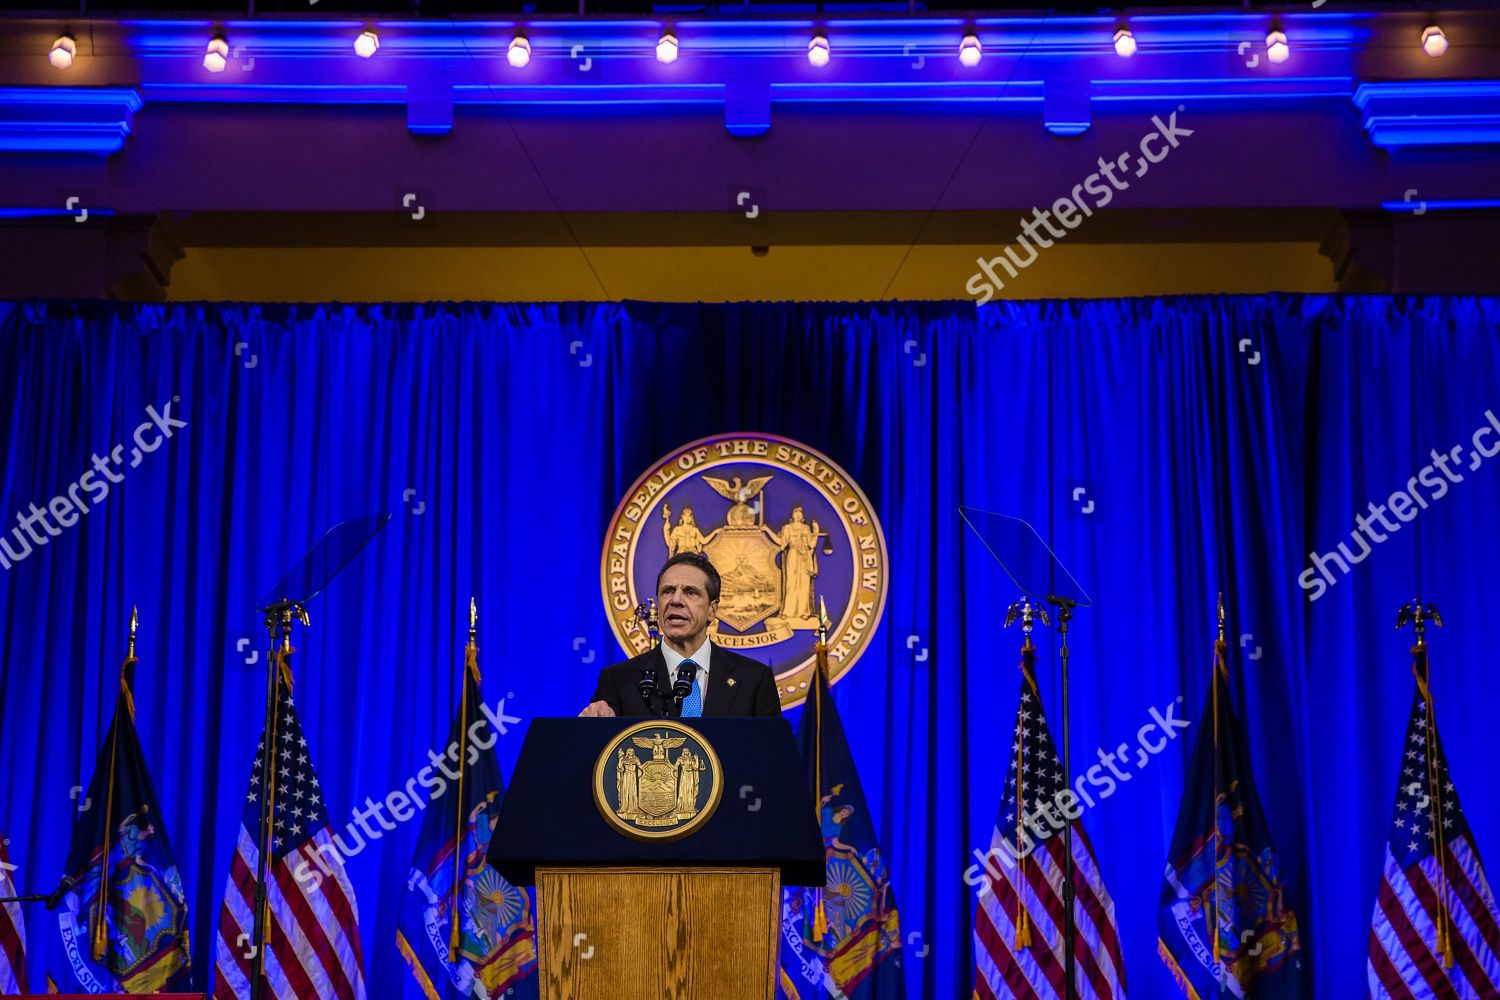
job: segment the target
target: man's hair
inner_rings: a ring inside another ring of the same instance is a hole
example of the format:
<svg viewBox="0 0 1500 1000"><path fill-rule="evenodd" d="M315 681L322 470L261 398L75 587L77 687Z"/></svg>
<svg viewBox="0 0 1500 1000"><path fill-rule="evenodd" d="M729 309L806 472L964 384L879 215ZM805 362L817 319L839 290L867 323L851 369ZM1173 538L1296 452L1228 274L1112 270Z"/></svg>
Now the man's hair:
<svg viewBox="0 0 1500 1000"><path fill-rule="evenodd" d="M656 581L656 590L659 594L662 578L668 569L676 565L688 565L698 569L704 573L707 579L707 595L711 603L719 600L721 589L721 576L708 558L698 553L682 552L666 561L659 572Z"/></svg>

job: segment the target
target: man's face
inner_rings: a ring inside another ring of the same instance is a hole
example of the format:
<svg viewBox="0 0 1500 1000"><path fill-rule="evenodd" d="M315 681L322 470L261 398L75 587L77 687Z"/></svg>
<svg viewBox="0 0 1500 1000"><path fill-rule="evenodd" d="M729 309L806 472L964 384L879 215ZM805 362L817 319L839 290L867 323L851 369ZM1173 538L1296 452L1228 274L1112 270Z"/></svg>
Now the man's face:
<svg viewBox="0 0 1500 1000"><path fill-rule="evenodd" d="M701 643L710 622L717 613L718 601L709 601L707 589L707 576L701 569L685 564L670 566L661 578L657 595L662 635L676 643L694 648Z"/></svg>

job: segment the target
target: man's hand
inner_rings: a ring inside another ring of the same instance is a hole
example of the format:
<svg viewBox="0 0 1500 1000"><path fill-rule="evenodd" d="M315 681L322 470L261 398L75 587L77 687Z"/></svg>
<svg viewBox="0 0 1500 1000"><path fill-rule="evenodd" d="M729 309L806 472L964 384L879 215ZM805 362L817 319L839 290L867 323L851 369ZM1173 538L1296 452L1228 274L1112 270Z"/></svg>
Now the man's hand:
<svg viewBox="0 0 1500 1000"><path fill-rule="evenodd" d="M616 713L604 699L590 703L584 710L579 713L580 717L615 717Z"/></svg>

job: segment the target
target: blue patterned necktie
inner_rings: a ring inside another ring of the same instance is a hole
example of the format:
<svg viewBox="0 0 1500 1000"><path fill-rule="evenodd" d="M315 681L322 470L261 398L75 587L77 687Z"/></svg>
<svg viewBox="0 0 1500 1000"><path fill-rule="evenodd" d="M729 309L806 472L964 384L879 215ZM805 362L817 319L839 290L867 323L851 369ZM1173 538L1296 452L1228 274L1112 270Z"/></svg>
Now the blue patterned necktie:
<svg viewBox="0 0 1500 1000"><path fill-rule="evenodd" d="M694 672L693 684L690 693L683 699L681 717L686 718L702 717L702 696L697 673L698 664L690 659L685 659L680 666L690 666Z"/></svg>

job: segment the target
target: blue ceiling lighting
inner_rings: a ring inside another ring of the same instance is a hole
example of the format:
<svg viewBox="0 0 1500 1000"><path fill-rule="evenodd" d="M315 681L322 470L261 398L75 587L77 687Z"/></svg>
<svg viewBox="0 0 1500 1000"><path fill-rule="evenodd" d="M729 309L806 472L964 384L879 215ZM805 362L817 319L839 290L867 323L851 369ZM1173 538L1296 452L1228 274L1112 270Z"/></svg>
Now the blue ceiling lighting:
<svg viewBox="0 0 1500 1000"><path fill-rule="evenodd" d="M543 20L126 20L95 23L90 49L77 59L108 58L117 88L53 86L0 89L0 148L109 154L122 149L135 111L156 103L405 105L411 133L442 136L455 128L455 108L484 105L560 115L606 106L647 114L712 105L723 108L725 129L740 137L758 137L773 127L773 110L801 105L878 104L941 111L987 105L995 115L1032 116L1053 135L1070 136L1089 131L1099 105L1159 110L1187 102L1275 108L1315 100L1355 103L1373 142L1384 147L1500 141L1500 81L1361 83L1356 69L1377 15L1336 11L1282 15L1277 22L1293 42L1290 61L1272 66L1264 57L1267 14L1231 12L1133 15L1129 21L1138 52L1123 60L1114 51L1117 20L1112 16L861 18L852 19L547 21ZM221 73L203 67L204 45L214 36L224 37L229 54ZM808 64L808 41L826 35L835 55L825 67ZM983 42L983 61L965 67L955 55L969 33ZM379 32L379 51L366 59L355 54L352 40L365 29ZM507 49L518 35L527 38L532 58L519 68L506 61ZM679 42L676 60L658 60L656 47L668 29Z"/></svg>
<svg viewBox="0 0 1500 1000"><path fill-rule="evenodd" d="M131 131L134 113L144 106L140 94L133 89L109 88L36 87L0 87L0 151L81 153L107 155L120 150Z"/></svg>
<svg viewBox="0 0 1500 1000"><path fill-rule="evenodd" d="M1354 103L1364 114L1364 126L1372 141L1385 148L1452 145L1500 144L1500 81L1424 80L1360 84L1354 93Z"/></svg>
<svg viewBox="0 0 1500 1000"><path fill-rule="evenodd" d="M76 208L0 207L0 219L10 220L31 219L52 219L70 217L80 222L85 222L92 217L111 217L115 214L113 209L96 207Z"/></svg>
<svg viewBox="0 0 1500 1000"><path fill-rule="evenodd" d="M1381 203L1382 209L1391 212L1421 215L1431 211L1487 210L1500 208L1500 198L1484 199L1414 200L1389 200Z"/></svg>

